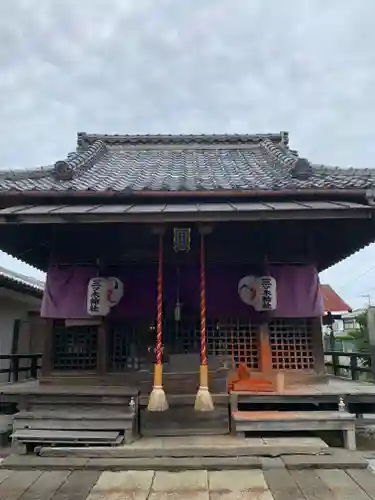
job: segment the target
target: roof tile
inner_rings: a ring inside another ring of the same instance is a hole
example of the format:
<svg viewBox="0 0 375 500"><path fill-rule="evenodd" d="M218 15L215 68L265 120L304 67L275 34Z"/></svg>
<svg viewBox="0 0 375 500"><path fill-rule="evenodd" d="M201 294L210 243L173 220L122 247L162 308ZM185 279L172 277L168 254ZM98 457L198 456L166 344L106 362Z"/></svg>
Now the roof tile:
<svg viewBox="0 0 375 500"><path fill-rule="evenodd" d="M324 305L324 311L334 313L347 311L351 311L351 307L340 297L330 285L322 284L321 289L323 297Z"/></svg>
<svg viewBox="0 0 375 500"><path fill-rule="evenodd" d="M77 152L47 168L24 171L0 172L0 191L89 191L98 192L110 190L116 192L143 191L208 191L231 190L268 191L296 189L367 189L375 186L375 170L363 169L343 169L311 164L297 155L295 151L288 148L288 137L287 133L254 135L117 136L79 134Z"/></svg>

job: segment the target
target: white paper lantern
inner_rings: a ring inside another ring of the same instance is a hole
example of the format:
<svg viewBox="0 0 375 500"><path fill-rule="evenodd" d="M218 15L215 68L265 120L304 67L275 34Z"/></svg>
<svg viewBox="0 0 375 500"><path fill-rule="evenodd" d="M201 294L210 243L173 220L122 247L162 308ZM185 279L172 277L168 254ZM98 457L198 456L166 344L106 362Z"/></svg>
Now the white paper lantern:
<svg viewBox="0 0 375 500"><path fill-rule="evenodd" d="M109 306L112 307L118 304L121 299L123 296L124 289L122 281L118 278L114 277L109 277L108 279L107 277L108 285L108 296Z"/></svg>
<svg viewBox="0 0 375 500"><path fill-rule="evenodd" d="M262 276L257 279L257 289L256 298L254 304L254 308L258 311L271 311L276 309L277 305L277 294L276 281L273 277L269 276Z"/></svg>
<svg viewBox="0 0 375 500"><path fill-rule="evenodd" d="M241 299L244 303L253 307L257 311L268 311L275 310L277 306L277 296L276 281L273 277L269 276L253 277L255 276L245 276L239 281L238 288L238 292Z"/></svg>
<svg viewBox="0 0 375 500"><path fill-rule="evenodd" d="M254 306L255 301L257 292L257 278L254 276L245 276L239 281L238 288L238 293L242 301L247 305Z"/></svg>
<svg viewBox="0 0 375 500"><path fill-rule="evenodd" d="M88 286L87 299L87 311L89 315L94 316L105 316L109 313L110 307L108 299L108 280L100 277L90 279Z"/></svg>

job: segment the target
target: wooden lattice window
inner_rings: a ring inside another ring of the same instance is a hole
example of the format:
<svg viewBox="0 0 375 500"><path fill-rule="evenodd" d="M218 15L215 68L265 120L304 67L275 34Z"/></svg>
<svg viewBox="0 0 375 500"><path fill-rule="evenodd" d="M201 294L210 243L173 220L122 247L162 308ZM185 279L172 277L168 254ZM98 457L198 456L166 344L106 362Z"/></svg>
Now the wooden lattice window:
<svg viewBox="0 0 375 500"><path fill-rule="evenodd" d="M145 330L149 326L138 323L125 322L117 322L112 324L109 330L109 371L121 371L126 369L135 370L139 370L142 362L141 354L145 355L149 342L154 343L154 332L152 332L152 336L149 341L145 334Z"/></svg>
<svg viewBox="0 0 375 500"><path fill-rule="evenodd" d="M92 325L66 326L64 320L58 320L54 322L53 337L53 365L55 370L95 370L97 366L97 333L98 327Z"/></svg>
<svg viewBox="0 0 375 500"><path fill-rule="evenodd" d="M310 370L314 368L313 341L313 337L312 320L308 319L273 319L270 324L270 341L272 353L272 363L273 369Z"/></svg>
<svg viewBox="0 0 375 500"><path fill-rule="evenodd" d="M258 368L258 343L257 336L258 326L248 321L238 320L220 320L222 321L209 322L207 326L207 354L210 356L222 356L231 358L232 362L237 366L241 363L245 363L250 368Z"/></svg>
<svg viewBox="0 0 375 500"><path fill-rule="evenodd" d="M192 320L184 320L180 322L170 321L165 321L163 336L165 344L168 346L168 349L171 354L200 353L200 321Z"/></svg>

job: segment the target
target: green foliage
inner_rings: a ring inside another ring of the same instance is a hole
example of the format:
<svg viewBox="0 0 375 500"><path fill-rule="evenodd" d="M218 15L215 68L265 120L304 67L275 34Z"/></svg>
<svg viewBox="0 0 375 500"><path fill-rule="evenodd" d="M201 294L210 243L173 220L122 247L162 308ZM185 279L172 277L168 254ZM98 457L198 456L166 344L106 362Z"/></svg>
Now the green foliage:
<svg viewBox="0 0 375 500"><path fill-rule="evenodd" d="M369 352L369 335L367 321L367 311L360 314L355 318L359 326L360 327L356 330L351 331L353 332L349 332L349 335L353 341L355 346L355 350L358 352Z"/></svg>
<svg viewBox="0 0 375 500"><path fill-rule="evenodd" d="M350 334L335 335L335 340L342 341L353 341L353 335L349 333Z"/></svg>

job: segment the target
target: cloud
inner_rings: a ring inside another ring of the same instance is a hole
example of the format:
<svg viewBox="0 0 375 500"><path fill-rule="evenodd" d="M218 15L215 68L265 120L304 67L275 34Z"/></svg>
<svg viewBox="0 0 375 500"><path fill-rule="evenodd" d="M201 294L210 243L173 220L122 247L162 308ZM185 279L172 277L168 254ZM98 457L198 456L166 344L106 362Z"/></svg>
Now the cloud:
<svg viewBox="0 0 375 500"><path fill-rule="evenodd" d="M286 0L282 2L258 0L93 0L89 2L68 0L15 0L0 2L0 166L14 168L50 164L74 149L77 130L113 133L198 133L291 131L291 145L314 162L345 166L374 167L375 147L373 120L375 113L375 31L373 27L375 3L371 0L356 3L349 0Z"/></svg>

